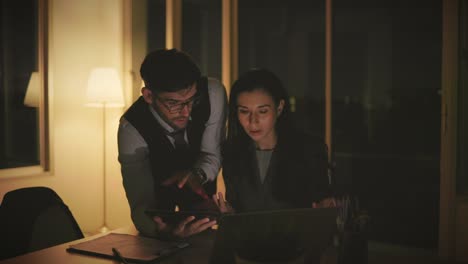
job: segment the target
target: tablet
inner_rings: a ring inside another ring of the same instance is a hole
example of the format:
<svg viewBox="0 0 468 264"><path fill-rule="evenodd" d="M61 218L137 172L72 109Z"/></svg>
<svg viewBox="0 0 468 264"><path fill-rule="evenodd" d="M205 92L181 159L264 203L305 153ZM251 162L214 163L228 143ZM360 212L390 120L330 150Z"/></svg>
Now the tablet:
<svg viewBox="0 0 468 264"><path fill-rule="evenodd" d="M153 217L159 216L165 223L172 224L177 224L189 217L194 216L196 221L205 218L209 218L211 222L211 220L219 220L222 214L218 211L175 211L165 210L149 209L145 211L148 216Z"/></svg>

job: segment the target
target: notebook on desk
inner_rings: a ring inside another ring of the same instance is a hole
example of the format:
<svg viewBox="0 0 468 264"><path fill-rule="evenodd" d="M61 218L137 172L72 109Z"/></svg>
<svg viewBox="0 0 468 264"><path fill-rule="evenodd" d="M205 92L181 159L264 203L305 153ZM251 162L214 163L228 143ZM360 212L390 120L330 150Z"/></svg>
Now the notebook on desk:
<svg viewBox="0 0 468 264"><path fill-rule="evenodd" d="M184 248L189 246L189 244L185 242L168 242L146 237L135 235L112 233L90 240L71 245L67 249L68 252L106 258L117 259L121 257L125 259L126 261L134 263L142 263L153 262L164 257L174 254ZM119 252L120 256L116 256L113 248Z"/></svg>
<svg viewBox="0 0 468 264"><path fill-rule="evenodd" d="M241 213L223 216L220 220L218 229L215 240L210 263L235 263L235 256L256 261L279 261L291 259L306 252L323 252L331 243L336 230L336 220L337 212L336 208L322 208L318 209L310 208L296 209L247 213Z"/></svg>

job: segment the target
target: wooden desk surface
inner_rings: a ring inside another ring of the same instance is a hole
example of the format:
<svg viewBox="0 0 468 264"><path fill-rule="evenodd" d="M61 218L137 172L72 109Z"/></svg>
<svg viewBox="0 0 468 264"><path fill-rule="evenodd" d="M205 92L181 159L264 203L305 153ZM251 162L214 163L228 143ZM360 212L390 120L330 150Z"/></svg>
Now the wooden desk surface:
<svg viewBox="0 0 468 264"><path fill-rule="evenodd" d="M1 261L0 264L99 264L120 263L114 260L66 252L69 245L89 240L105 235L106 234L99 234L93 236L52 247ZM210 230L189 238L191 246L166 259L160 261L157 263L165 264L178 263L176 264L191 263L208 263L214 239L214 230ZM112 233L134 234L138 234L137 230L133 227L122 228L112 231Z"/></svg>
<svg viewBox="0 0 468 264"><path fill-rule="evenodd" d="M72 253L66 251L69 245L96 238L105 234L100 234L52 247L1 261L0 264L100 264L119 263L118 261ZM215 234L215 230L209 230L188 239L191 244L191 246L166 259L160 261L157 263L166 264L195 264L208 263L213 246ZM396 263L401 264L458 264L458 262L454 262L440 261L437 257L423 256L409 256L369 251L368 264L392 264ZM332 247L322 256L321 264L336 264L337 260L336 256L336 252ZM112 231L113 233L138 234L137 230L133 227L122 228Z"/></svg>

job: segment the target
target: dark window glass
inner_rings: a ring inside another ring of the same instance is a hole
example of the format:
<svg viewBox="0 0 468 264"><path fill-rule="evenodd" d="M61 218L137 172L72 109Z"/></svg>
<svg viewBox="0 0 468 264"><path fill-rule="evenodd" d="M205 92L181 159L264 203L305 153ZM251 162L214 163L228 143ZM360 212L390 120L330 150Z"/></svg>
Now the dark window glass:
<svg viewBox="0 0 468 264"><path fill-rule="evenodd" d="M459 36L459 72L458 105L459 109L458 113L459 117L458 122L459 129L458 134L458 153L459 157L458 162L457 189L457 194L468 194L468 104L465 102L468 102L468 1L460 1Z"/></svg>
<svg viewBox="0 0 468 264"><path fill-rule="evenodd" d="M200 67L202 74L221 80L221 29L222 25L221 16L221 0L184 0L182 14L183 18L182 31L182 49L191 55Z"/></svg>
<svg viewBox="0 0 468 264"><path fill-rule="evenodd" d="M433 249L437 248L438 231L440 139L442 7L440 0L418 0L414 1L394 0L360 0L356 1L334 0L333 79L333 135L336 166L336 182L351 189L359 195L362 205L368 209L371 219L369 239Z"/></svg>
<svg viewBox="0 0 468 264"><path fill-rule="evenodd" d="M38 0L25 0L23 1L1 1L0 10L0 106L0 169L28 166L40 164L39 152L38 119L38 105L26 106L24 102L29 79L32 73L38 70Z"/></svg>
<svg viewBox="0 0 468 264"><path fill-rule="evenodd" d="M262 1L246 0L239 0L239 75L252 68L267 68L276 73L282 81L291 98L293 114L296 123L301 129L320 136L324 137L324 47L324 1L294 0L285 1L279 0Z"/></svg>
<svg viewBox="0 0 468 264"><path fill-rule="evenodd" d="M148 52L158 49L162 49L165 48L165 44L166 36L165 38L166 30L166 0L147 0L147 44L147 48Z"/></svg>

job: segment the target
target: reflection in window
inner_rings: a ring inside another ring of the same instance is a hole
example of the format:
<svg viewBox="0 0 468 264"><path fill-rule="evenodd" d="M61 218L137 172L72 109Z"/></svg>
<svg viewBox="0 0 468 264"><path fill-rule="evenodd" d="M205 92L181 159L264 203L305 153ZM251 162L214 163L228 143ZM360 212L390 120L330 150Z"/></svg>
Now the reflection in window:
<svg viewBox="0 0 468 264"><path fill-rule="evenodd" d="M182 31L182 50L190 54L200 67L203 74L221 80L221 0L184 0L182 14L183 18Z"/></svg>
<svg viewBox="0 0 468 264"><path fill-rule="evenodd" d="M38 49L38 0L25 0L23 1L2 1L0 5L0 96L1 100L0 117L0 169L12 168L36 165L40 165L39 116L39 108L35 105L26 106L24 103L26 92L31 75L39 70Z"/></svg>
<svg viewBox="0 0 468 264"><path fill-rule="evenodd" d="M351 186L358 193L372 220L370 238L376 240L418 247L437 249L438 234L439 182L440 161L441 55L442 17L440 0L409 1L371 0L348 1L335 0L334 7L333 74L333 135L337 167L336 175L338 183Z"/></svg>
<svg viewBox="0 0 468 264"><path fill-rule="evenodd" d="M294 118L297 124L301 129L324 137L324 57L325 50L324 31L325 26L324 15L324 1L294 0L285 1L279 0L263 1L239 0L239 75L252 68L268 68L279 76L292 99L292 109L294 108Z"/></svg>
<svg viewBox="0 0 468 264"><path fill-rule="evenodd" d="M357 194L370 214L372 221L369 237L374 240L435 249L437 247L439 184L441 57L441 0L418 1L364 0L355 1L335 0L333 6L332 121L334 154L336 165L335 182L339 190ZM312 133L324 136L324 104L325 18L324 1L265 1L239 0L239 73L254 67L266 67L278 74L296 103L295 117L297 125Z"/></svg>

